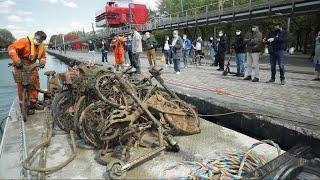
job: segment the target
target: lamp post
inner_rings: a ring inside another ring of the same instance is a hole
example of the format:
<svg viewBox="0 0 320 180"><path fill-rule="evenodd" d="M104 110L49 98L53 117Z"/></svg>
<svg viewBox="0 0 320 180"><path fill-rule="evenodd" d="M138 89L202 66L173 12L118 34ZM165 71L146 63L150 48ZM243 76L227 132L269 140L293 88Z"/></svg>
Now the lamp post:
<svg viewBox="0 0 320 180"><path fill-rule="evenodd" d="M182 1L184 0L180 0L181 13L183 16L183 10L184 12L183 6L183 2Z"/></svg>

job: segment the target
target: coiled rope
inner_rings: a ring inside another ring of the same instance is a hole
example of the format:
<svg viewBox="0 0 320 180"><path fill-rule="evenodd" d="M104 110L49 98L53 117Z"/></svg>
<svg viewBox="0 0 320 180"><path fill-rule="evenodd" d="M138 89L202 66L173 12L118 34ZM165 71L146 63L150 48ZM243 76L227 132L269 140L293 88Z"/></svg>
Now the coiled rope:
<svg viewBox="0 0 320 180"><path fill-rule="evenodd" d="M242 175L247 173L253 171L259 167L267 163L263 156L260 156L252 151L256 146L263 144L268 144L274 146L277 150L278 155L282 154L281 153L281 149L277 144L270 140L263 140L254 144L249 148L247 152L235 153L237 152L231 152L225 153L214 159L205 160L200 162L192 161L187 161L179 162L169 167L163 171L163 175L161 179L196 179L194 180L203 179L218 179L216 178L223 179L229 178L236 179L242 179L243 177ZM181 166L189 166L193 167L186 176L164 177L168 172L177 168Z"/></svg>

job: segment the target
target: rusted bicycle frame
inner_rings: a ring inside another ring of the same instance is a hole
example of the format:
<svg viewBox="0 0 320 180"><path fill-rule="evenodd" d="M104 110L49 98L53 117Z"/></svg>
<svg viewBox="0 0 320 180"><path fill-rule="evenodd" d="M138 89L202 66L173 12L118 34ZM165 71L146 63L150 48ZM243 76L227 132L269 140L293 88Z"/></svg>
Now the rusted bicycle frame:
<svg viewBox="0 0 320 180"><path fill-rule="evenodd" d="M108 164L107 170L111 178L120 178L124 176L126 170L130 169L134 165L168 148L175 151L179 151L179 147L172 135L180 134L187 135L198 133L200 132L198 115L194 108L183 101L165 85L163 80L160 75L161 69L154 68L149 71L152 76L141 79L136 79L128 69L120 73L115 73L111 70L103 71L95 70L91 69L86 72L81 68L71 70L63 75L65 88L59 93L55 97L52 104L53 116L59 127L67 132L71 130L75 130L80 138L84 140L86 144L90 145L100 150L99 163ZM145 147L142 137L149 132L157 132L157 139L158 148L134 160L130 160L129 150L139 145ZM152 81L153 77L158 83ZM120 163L120 172L119 169L119 161Z"/></svg>
<svg viewBox="0 0 320 180"><path fill-rule="evenodd" d="M15 68L13 72L13 76L16 83L21 84L22 89L23 93L22 101L20 103L21 112L23 117L23 121L27 121L27 114L29 109L30 103L29 98L30 90L33 89L48 96L49 92L36 87L32 85L36 80L36 78L32 75L33 71L37 70L42 67L41 66L39 62L36 62L28 66L24 65L23 65L22 69L19 69ZM48 79L51 78L49 77L51 76L46 74ZM9 64L9 66L13 65L14 64Z"/></svg>

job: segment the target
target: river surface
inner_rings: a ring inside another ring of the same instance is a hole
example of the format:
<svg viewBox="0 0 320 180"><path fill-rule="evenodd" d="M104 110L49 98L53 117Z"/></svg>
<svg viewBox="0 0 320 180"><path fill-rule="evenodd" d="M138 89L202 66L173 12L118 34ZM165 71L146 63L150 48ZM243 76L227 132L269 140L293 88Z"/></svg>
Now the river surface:
<svg viewBox="0 0 320 180"><path fill-rule="evenodd" d="M0 139L1 141L4 125L4 121L6 118L11 107L11 105L14 99L17 98L16 84L15 83L12 76L12 68L8 67L8 63L12 61L11 60L7 58L4 58L0 59ZM52 70L56 71L57 72L63 72L67 70L67 65L63 63L53 56L47 55L47 63L44 69L40 69L39 73L40 77L40 81L41 87L42 89L46 89L46 76L43 75L45 71Z"/></svg>

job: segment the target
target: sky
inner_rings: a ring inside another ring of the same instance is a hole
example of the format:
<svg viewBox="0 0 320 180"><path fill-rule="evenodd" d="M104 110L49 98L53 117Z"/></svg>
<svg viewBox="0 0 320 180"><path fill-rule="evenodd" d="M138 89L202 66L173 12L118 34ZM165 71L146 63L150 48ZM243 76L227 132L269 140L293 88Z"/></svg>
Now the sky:
<svg viewBox="0 0 320 180"><path fill-rule="evenodd" d="M39 30L43 30L49 37L54 34L65 33L78 30L82 32L83 28L87 32L92 30L91 23L95 23L95 13L100 10L105 6L106 0L0 0L0 28L5 28L12 32L12 33L16 39L30 35ZM134 0L134 3L141 3L154 10L157 7L156 2L159 0Z"/></svg>

